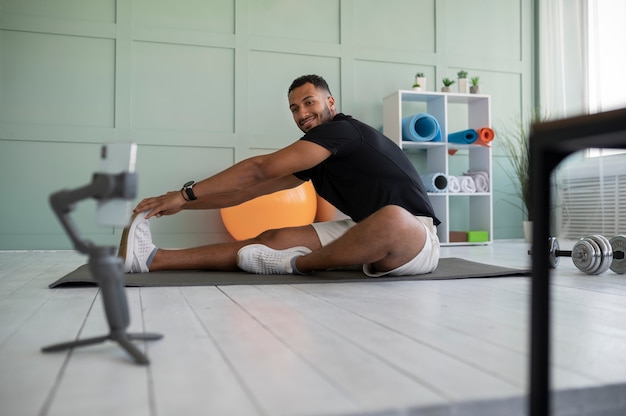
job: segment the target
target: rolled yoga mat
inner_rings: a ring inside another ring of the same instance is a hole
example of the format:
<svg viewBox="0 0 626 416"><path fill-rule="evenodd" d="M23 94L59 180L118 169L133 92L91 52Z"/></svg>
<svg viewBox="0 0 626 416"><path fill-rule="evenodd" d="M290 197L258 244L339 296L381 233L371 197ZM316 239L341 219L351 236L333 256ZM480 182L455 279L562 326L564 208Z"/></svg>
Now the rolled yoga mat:
<svg viewBox="0 0 626 416"><path fill-rule="evenodd" d="M474 144L486 146L488 146L495 137L495 133L493 129L486 127L477 130L478 137Z"/></svg>
<svg viewBox="0 0 626 416"><path fill-rule="evenodd" d="M429 173L421 176L422 181L425 187L427 192L436 193L444 192L447 188L448 184L448 180L445 174L441 173Z"/></svg>
<svg viewBox="0 0 626 416"><path fill-rule="evenodd" d="M412 116L408 117L402 119L402 139L406 141L427 142L436 142L441 141L441 131L438 121L432 115L425 113L419 113Z"/></svg>
<svg viewBox="0 0 626 416"><path fill-rule="evenodd" d="M470 129L466 129L468 130L464 130L457 132L448 134L448 143L467 144L473 144L478 139L478 134L476 130Z"/></svg>

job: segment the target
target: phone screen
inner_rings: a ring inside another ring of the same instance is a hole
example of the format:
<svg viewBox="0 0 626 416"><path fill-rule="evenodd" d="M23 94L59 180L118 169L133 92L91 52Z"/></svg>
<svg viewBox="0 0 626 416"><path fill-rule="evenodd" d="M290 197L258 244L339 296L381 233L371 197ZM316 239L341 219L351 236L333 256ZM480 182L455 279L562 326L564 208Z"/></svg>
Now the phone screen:
<svg viewBox="0 0 626 416"><path fill-rule="evenodd" d="M126 172L133 173L135 170L137 147L136 143L111 143L105 144L101 147L100 161L98 173L103 173L118 174ZM96 214L96 221L99 226L108 226L123 227L127 225L130 218L132 206L132 201L122 198L112 198L104 200L99 200L97 205Z"/></svg>

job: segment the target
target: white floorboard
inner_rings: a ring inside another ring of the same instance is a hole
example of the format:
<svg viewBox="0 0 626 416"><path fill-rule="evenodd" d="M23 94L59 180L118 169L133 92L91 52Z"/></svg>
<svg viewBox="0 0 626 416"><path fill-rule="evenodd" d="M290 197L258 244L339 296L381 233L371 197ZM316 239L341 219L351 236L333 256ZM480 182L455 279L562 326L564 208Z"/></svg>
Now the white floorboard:
<svg viewBox="0 0 626 416"><path fill-rule="evenodd" d="M410 282L194 287L130 288L126 290L131 316L130 332L154 332L164 334L163 340L136 343L151 359L150 366L138 366L114 341L57 353L41 353L42 346L109 333L98 288L47 289L48 284L87 261L86 257L70 251L48 252L0 252L0 405L2 415L140 415L153 416L184 415L526 415L530 278L521 277ZM609 272L599 276L583 275L565 258L552 276L553 344L552 365L553 415L626 415L626 277ZM529 267L528 245L519 241L495 241L493 245L443 247L443 255L511 267Z"/></svg>

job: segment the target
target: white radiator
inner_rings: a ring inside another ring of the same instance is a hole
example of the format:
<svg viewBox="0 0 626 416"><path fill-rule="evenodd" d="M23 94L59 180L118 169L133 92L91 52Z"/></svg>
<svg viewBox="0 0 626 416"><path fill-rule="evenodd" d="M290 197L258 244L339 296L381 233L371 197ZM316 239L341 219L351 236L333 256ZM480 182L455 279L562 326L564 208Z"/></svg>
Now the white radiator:
<svg viewBox="0 0 626 416"><path fill-rule="evenodd" d="M563 238L570 239L577 239L590 234L602 234L609 238L616 235L626 234L626 156L622 155L614 157L607 157L589 158L567 165L558 176L557 215L559 228L558 235Z"/></svg>

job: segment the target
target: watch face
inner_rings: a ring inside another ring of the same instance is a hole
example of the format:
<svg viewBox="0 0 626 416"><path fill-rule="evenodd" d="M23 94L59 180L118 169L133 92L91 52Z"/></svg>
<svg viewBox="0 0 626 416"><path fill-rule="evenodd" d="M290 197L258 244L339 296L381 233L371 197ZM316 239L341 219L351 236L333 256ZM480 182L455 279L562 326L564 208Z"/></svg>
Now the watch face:
<svg viewBox="0 0 626 416"><path fill-rule="evenodd" d="M186 183L182 186L185 188L186 188L194 184L196 182L192 181L190 181Z"/></svg>

